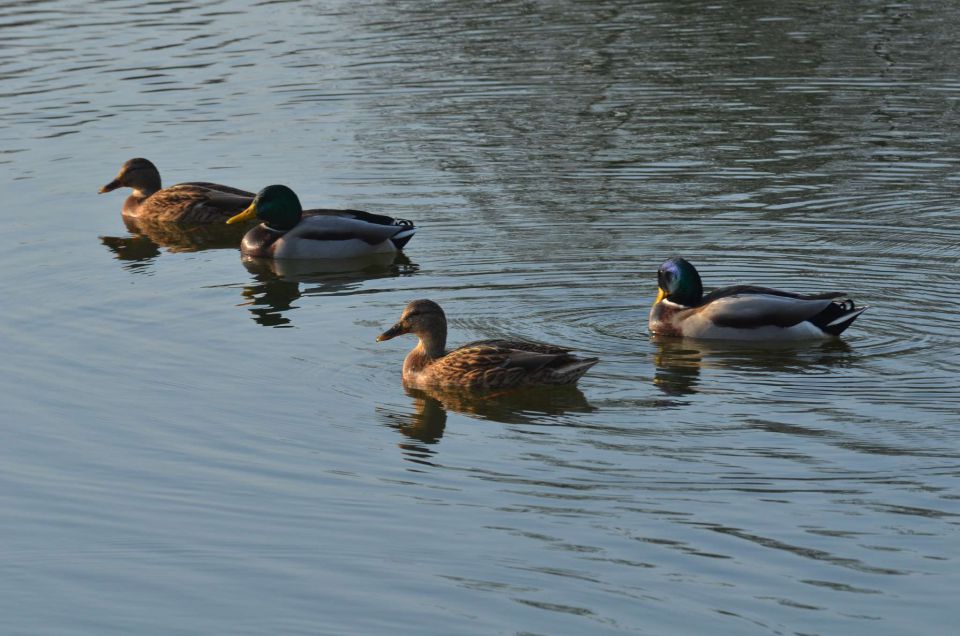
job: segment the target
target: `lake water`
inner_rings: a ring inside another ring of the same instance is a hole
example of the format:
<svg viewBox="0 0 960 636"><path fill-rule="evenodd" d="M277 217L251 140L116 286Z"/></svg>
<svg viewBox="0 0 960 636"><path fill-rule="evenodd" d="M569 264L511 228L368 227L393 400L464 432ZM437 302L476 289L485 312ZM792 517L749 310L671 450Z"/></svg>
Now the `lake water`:
<svg viewBox="0 0 960 636"><path fill-rule="evenodd" d="M960 498L960 267L960 12L953 2L875 3L473 1L155 2L57 0L0 4L0 178L3 182L0 462L0 634L948 634L959 618ZM310 206L353 207L415 220L421 228L402 257L357 268L245 266L232 242L173 232L131 235L120 220L123 194L96 195L126 159L153 159L167 184L206 179L249 189L285 182ZM871 307L837 343L765 348L651 339L645 325L659 263L675 253L697 264L708 287L746 282L804 291L845 290ZM413 338L374 342L411 299L440 301L451 319L451 343L509 335L568 345L603 359L575 388L486 398L404 391L399 370Z"/></svg>

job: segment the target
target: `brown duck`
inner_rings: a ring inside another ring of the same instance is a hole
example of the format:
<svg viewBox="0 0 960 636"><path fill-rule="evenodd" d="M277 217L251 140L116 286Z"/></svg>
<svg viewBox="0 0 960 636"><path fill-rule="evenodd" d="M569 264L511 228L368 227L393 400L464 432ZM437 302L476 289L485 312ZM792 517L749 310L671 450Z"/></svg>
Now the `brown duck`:
<svg viewBox="0 0 960 636"><path fill-rule="evenodd" d="M537 385L572 385L598 362L599 358L579 358L570 354L567 348L523 341L495 339L473 342L448 352L446 348L447 326L445 314L438 304L430 300L416 300L409 304L396 324L377 338L377 342L388 340L402 334L411 333L419 337L418 345L405 357L402 375L404 384L418 388L433 386L456 386L474 389L498 389Z"/></svg>
<svg viewBox="0 0 960 636"><path fill-rule="evenodd" d="M152 221L179 223L222 223L248 207L255 197L254 193L223 185L205 182L189 182L162 188L159 172L153 163L143 158L133 158L124 163L115 179L99 189L102 194L123 187L129 187L134 191L124 202L122 213L125 219L148 219Z"/></svg>

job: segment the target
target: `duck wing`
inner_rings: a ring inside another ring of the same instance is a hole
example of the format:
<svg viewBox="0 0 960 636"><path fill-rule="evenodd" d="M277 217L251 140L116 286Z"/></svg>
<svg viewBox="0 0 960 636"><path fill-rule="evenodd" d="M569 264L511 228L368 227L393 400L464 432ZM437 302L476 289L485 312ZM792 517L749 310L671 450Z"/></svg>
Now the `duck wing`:
<svg viewBox="0 0 960 636"><path fill-rule="evenodd" d="M701 305L706 304L720 298L738 295L753 294L772 296L778 296L790 298L810 300L833 299L846 296L846 294L841 292L832 292L810 295L806 295L754 285L736 285L717 289L705 295L702 300Z"/></svg>
<svg viewBox="0 0 960 636"><path fill-rule="evenodd" d="M452 384L474 388L505 388L533 384L573 384L590 368L598 362L598 358L579 358L572 355L564 348L521 341L495 340L485 340L465 345L448 353L430 365L430 372L435 383Z"/></svg>
<svg viewBox="0 0 960 636"><path fill-rule="evenodd" d="M456 349L445 356L440 360L452 362L460 360L471 366L503 370L517 370L526 373L532 373L551 366L559 366L577 359L566 348L518 340L493 339L473 342Z"/></svg>
<svg viewBox="0 0 960 636"><path fill-rule="evenodd" d="M332 216L352 219L385 226L396 226L413 227L414 223L410 220L394 218L386 215L376 214L359 210L345 209L328 209L318 208L303 211L304 217L313 216Z"/></svg>
<svg viewBox="0 0 960 636"><path fill-rule="evenodd" d="M248 207L256 195L245 195L211 190L206 193L204 202L207 205L220 209L231 214L237 213Z"/></svg>
<svg viewBox="0 0 960 636"><path fill-rule="evenodd" d="M547 354L568 354L572 349L531 341L515 339L487 339L472 342L460 348L479 346L500 348L506 350L531 352Z"/></svg>
<svg viewBox="0 0 960 636"><path fill-rule="evenodd" d="M213 190L200 185L188 184L180 184L157 191L146 200L147 215L162 221L195 222L201 223L220 222L241 211L251 203L255 195L246 196Z"/></svg>
<svg viewBox="0 0 960 636"><path fill-rule="evenodd" d="M196 186L210 190L243 196L252 199L257 195L253 193L229 186L207 182L187 182L177 185Z"/></svg>
<svg viewBox="0 0 960 636"><path fill-rule="evenodd" d="M310 211L315 213L304 217L301 222L287 235L303 239L325 241L338 240L359 239L371 245L377 245L393 238L400 233L410 231L413 226L375 223L339 213L344 211Z"/></svg>
<svg viewBox="0 0 960 636"><path fill-rule="evenodd" d="M705 302L694 310L700 317L709 321L718 326L739 329L751 329L766 326L789 327L814 318L834 303L834 299L845 295L840 293L823 294L816 296L805 296L761 288L746 288L741 285L739 290L728 294L712 294L705 298Z"/></svg>

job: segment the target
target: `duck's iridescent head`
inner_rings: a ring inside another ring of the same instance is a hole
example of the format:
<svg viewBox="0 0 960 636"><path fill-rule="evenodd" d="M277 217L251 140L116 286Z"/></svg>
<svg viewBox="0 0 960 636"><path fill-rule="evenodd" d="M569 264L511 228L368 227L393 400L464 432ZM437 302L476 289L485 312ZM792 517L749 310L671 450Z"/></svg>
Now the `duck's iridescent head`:
<svg viewBox="0 0 960 636"><path fill-rule="evenodd" d="M431 300L421 299L408 304L397 323L378 337L377 342L388 340L400 335L411 333L420 336L427 334L435 335L439 337L446 337L447 324L444 312L438 304Z"/></svg>
<svg viewBox="0 0 960 636"><path fill-rule="evenodd" d="M226 224L231 224L251 220L256 218L264 222L270 228L285 231L291 229L299 223L302 217L302 207L298 197L289 187L282 185L270 185L260 191L248 208L227 220Z"/></svg>
<svg viewBox="0 0 960 636"><path fill-rule="evenodd" d="M115 179L100 188L98 193L106 193L122 187L129 187L141 196L148 196L161 189L161 182L158 170L152 162L143 158L133 158L124 163Z"/></svg>
<svg viewBox="0 0 960 636"><path fill-rule="evenodd" d="M700 275L691 263L680 257L672 257L663 263L658 270L658 282L659 292L654 304L661 302L665 298L674 303L685 306L695 306L699 304L703 296L703 289Z"/></svg>

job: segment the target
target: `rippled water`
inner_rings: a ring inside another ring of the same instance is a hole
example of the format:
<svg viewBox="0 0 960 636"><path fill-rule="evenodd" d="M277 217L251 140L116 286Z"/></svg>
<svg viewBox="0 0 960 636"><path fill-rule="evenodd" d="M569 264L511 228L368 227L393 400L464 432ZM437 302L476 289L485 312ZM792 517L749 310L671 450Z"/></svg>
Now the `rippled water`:
<svg viewBox="0 0 960 636"><path fill-rule="evenodd" d="M583 2L63 2L0 3L0 167L6 199L0 258L4 287L0 497L0 633L9 634L409 633L946 634L956 617L960 452L958 312L959 10L951 3ZM353 207L415 219L422 229L398 258L324 267L242 262L229 232L123 226L120 194L94 194L134 155L153 159L166 182L213 180L248 189L286 182L311 206ZM660 261L679 252L699 266L707 287L746 282L806 291L846 290L871 307L837 343L763 348L649 338L645 324ZM507 335L568 344L603 359L575 388L488 397L403 390L398 375L410 338L375 344L409 299L433 297L449 312L452 342Z"/></svg>

